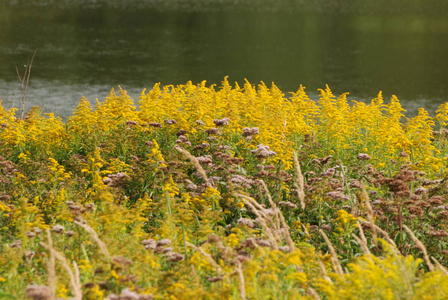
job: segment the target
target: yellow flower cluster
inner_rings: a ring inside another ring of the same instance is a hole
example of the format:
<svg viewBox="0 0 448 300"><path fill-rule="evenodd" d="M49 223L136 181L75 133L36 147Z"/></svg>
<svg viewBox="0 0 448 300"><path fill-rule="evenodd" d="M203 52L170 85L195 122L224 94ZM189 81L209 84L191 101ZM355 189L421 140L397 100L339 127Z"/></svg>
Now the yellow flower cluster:
<svg viewBox="0 0 448 300"><path fill-rule="evenodd" d="M430 272L424 272L419 260L390 251L379 255L388 246L376 247L353 242L353 233L369 241L374 235L367 231L364 235L357 224L367 214L363 203L368 201L364 188L371 191L373 208L380 225L398 237L398 225L411 225L427 241L435 241L427 234L436 236L436 247L428 242L428 254L446 264L445 250L437 245L446 235L446 198L444 181L427 180L429 188L420 187L423 176L443 178L443 161L447 156L448 104L441 105L434 119L422 108L414 118L405 119L404 110L395 96L385 104L381 93L369 103L349 101L346 94L335 96L328 86L321 90L318 101L311 100L302 86L288 97L275 86L244 84L231 86L225 77L221 86L206 87L206 83L171 86L155 85L150 91L143 91L136 104L121 87L93 106L84 97L66 124L51 114L44 115L35 107L22 119L15 117L15 110L0 109L0 225L0 234L3 244L0 250L0 295L19 291L24 299L28 282L45 283L51 269L51 246L69 261L76 262L72 276L63 274L59 257L56 269L58 281L53 295L65 298L74 296L73 282L82 281L83 299L101 299L122 292L121 298L149 293L158 299L208 299L221 298L274 299L318 298L333 299L426 299L439 286L435 299L446 299L448 294L445 270L427 263ZM387 198L397 187L411 194L410 201L396 202ZM435 226L420 230L417 216L422 219L429 217L417 205L428 207ZM417 250L409 247L410 241L403 238L398 248L414 256ZM318 235L324 236L328 232L327 246L339 253L322 254L323 244ZM303 189L305 209L298 207L297 191ZM299 152L299 163L294 170L293 152ZM250 195L258 200L251 202L243 195ZM31 274L21 271L29 268L37 270ZM44 229L50 229L52 240L45 234ZM436 122L443 127L435 132ZM403 205L399 210L392 205Z"/></svg>
<svg viewBox="0 0 448 300"><path fill-rule="evenodd" d="M325 295L326 299L419 299L444 299L448 296L447 281L448 277L438 270L433 272L430 272L415 284L418 267L423 261L410 256L398 256L390 252L384 259L369 255L365 255L361 257L354 263L348 265L350 272L342 275L333 274L333 284L329 284L328 281L322 280L316 284L319 290ZM418 289L413 288L414 284Z"/></svg>
<svg viewBox="0 0 448 300"><path fill-rule="evenodd" d="M144 90L139 98L138 107L125 91L120 88L117 95L113 89L103 103L97 102L94 109L84 97L65 127L61 120L50 114L42 116L38 108L33 108L23 120L14 117L15 109L7 111L0 107L0 114L2 147L9 151L24 150L26 146L34 149L38 148L47 152L62 147L79 144L81 139L85 146L89 140L105 140L108 135L117 130L131 127L138 132L155 132L158 128L150 124L162 124L168 120L175 120L174 130L182 129L192 133L198 132L199 128L208 129L215 127L214 120L225 118L229 118L228 124L222 134L241 134L246 127L258 127L260 133L253 136L254 145L259 144L267 145L276 154L273 159L282 161L286 169L292 168L292 153L300 147L306 134L312 136L327 149L347 149L340 156L352 156L364 150L376 158L378 166L383 166L391 159L397 159L402 152L406 152L421 169L439 170L442 166L441 157L431 143L434 122L422 107L417 116L402 124L404 110L396 96L392 97L389 104L385 104L381 92L370 104L354 101L350 104L345 93L335 98L328 86L322 90L319 101L310 100L302 86L288 98L273 84L269 87L262 83L256 87L247 82L241 88L237 83L233 88L225 77L220 88L213 86L207 87L205 81L197 85L191 83L175 86L162 86L158 83L149 91ZM437 112L437 120L444 127L448 119L446 105L442 105ZM125 148L122 144L126 141L125 136L130 133L122 131L123 138L115 136L117 147ZM154 145L152 156L160 161L164 160L156 154L159 145Z"/></svg>
<svg viewBox="0 0 448 300"><path fill-rule="evenodd" d="M337 211L337 217L335 221L338 225L337 229L341 232L351 233L356 226L357 228L357 218L347 212L348 211L342 210Z"/></svg>

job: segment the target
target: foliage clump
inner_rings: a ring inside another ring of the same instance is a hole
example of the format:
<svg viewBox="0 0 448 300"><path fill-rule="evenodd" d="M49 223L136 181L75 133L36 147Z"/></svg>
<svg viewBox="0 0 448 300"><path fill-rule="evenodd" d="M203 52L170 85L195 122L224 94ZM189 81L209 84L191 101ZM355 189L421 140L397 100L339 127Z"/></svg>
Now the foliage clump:
<svg viewBox="0 0 448 300"><path fill-rule="evenodd" d="M149 92L143 91L136 104L121 87L93 106L84 97L66 123L52 114L43 114L36 106L23 118L15 117L15 109L7 110L0 107L0 292L1 298L40 299L68 298L83 299L284 299L446 299L448 295L448 195L446 191L447 129L447 104L441 105L434 119L421 107L415 117L407 119L397 97L385 103L380 92L369 104L347 100L347 93L335 98L329 88L321 89L319 101L310 100L302 86L288 98L275 86L245 84L232 86L225 79L220 87L189 83L178 86L155 85Z"/></svg>

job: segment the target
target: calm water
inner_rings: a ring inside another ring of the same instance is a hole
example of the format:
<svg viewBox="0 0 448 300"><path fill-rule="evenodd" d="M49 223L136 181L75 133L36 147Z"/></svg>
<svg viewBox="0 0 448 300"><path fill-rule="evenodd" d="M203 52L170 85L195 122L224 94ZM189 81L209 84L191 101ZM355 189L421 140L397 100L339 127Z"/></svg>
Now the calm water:
<svg viewBox="0 0 448 300"><path fill-rule="evenodd" d="M32 71L27 106L37 105L60 115L69 115L83 94L92 102L97 98L103 99L112 87L120 85L128 91L135 100L143 88L150 88L156 82L167 84L182 84L189 80L196 83L206 79L209 84L220 83L224 76L229 75L231 81L243 82L246 77L253 85L261 81L274 82L285 92L296 91L300 84L304 85L312 98L317 99L317 89L329 84L334 93L350 92L349 99L370 100L381 90L386 97L395 94L412 114L419 105L433 113L439 104L448 101L448 1L424 0L356 0L165 0L116 1L112 0L0 0L0 97L5 107L18 106L21 96L16 70L23 71L27 61L37 49Z"/></svg>

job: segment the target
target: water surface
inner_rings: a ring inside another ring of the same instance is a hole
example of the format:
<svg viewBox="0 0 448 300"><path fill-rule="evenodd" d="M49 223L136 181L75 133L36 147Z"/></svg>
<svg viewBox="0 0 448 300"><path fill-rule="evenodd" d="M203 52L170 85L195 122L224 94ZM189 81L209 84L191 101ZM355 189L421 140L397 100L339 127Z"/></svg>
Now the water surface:
<svg viewBox="0 0 448 300"><path fill-rule="evenodd" d="M412 115L418 106L423 106L432 113L442 103L448 100L448 2L431 0L421 1L316 0L312 1L288 0L141 0L137 1L73 0L3 0L0 4L0 97L5 107L18 106L22 97L15 68L22 72L27 61L37 49L32 69L27 106L40 105L47 111L69 116L81 97L86 96L92 103L97 97L102 101L112 87L120 85L136 100L140 92L158 82L165 84L183 84L189 80L197 83L205 79L209 84L220 83L227 74L230 81L243 82L245 77L253 84L263 81L269 84L273 81L285 92L296 91L300 84L305 85L312 98L317 99L317 90L328 84L336 94L350 92L349 99L369 101L381 90L386 97L396 94Z"/></svg>

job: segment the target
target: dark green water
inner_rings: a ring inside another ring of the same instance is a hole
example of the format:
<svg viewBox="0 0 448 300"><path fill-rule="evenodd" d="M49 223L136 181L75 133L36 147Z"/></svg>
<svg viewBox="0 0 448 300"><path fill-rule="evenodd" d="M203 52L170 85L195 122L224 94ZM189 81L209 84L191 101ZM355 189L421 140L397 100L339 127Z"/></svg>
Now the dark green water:
<svg viewBox="0 0 448 300"><path fill-rule="evenodd" d="M334 93L350 92L349 99L370 101L381 89L386 97L396 94L411 114L421 105L433 113L439 104L448 101L448 1L424 0L398 0L394 1L342 0L240 0L139 0L132 1L80 0L0 0L0 97L5 107L19 106L21 95L15 67L23 71L28 58L38 49L32 69L27 106L40 105L46 110L63 115L70 114L83 94L93 102L96 98L103 99L112 86L122 85L136 99L143 88L150 88L156 82L167 84L182 84L189 80L196 83L206 79L208 83L220 83L225 75L230 75L230 81L243 82L245 77L254 84L273 81L285 92L296 91L300 84L304 84L312 98L317 99L317 89L329 84Z"/></svg>

